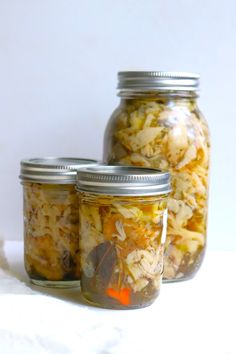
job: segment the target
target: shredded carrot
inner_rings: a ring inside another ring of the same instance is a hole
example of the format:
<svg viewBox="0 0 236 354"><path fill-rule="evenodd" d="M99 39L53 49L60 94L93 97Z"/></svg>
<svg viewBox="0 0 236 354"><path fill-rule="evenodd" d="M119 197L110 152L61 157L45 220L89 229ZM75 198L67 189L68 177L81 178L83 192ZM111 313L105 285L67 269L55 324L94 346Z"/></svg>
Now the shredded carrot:
<svg viewBox="0 0 236 354"><path fill-rule="evenodd" d="M128 288L124 288L118 291L112 288L107 288L106 292L108 296L113 298L119 301L122 305L127 306L130 304L130 289Z"/></svg>
<svg viewBox="0 0 236 354"><path fill-rule="evenodd" d="M118 215L110 215L106 216L103 220L103 233L106 239L108 240L112 239L112 234L117 233L116 225L115 224L118 219L119 221L120 215L116 214Z"/></svg>

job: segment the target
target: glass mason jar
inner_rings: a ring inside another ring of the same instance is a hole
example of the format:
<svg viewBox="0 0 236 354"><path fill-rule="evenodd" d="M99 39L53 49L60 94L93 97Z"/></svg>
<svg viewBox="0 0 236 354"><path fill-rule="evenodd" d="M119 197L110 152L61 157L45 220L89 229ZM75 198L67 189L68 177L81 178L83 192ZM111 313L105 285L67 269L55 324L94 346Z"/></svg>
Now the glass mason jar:
<svg viewBox="0 0 236 354"><path fill-rule="evenodd" d="M170 190L169 174L152 169L146 169L131 167L98 166L84 169L78 171L77 188L79 192L80 226L81 285L82 294L87 300L95 305L107 308L121 309L145 307L151 304L159 294L163 270L163 262L164 244L166 236L167 216L167 197Z"/></svg>
<svg viewBox="0 0 236 354"><path fill-rule="evenodd" d="M196 273L202 262L206 245L207 217L209 158L209 134L207 124L200 111L197 104L199 76L195 74L185 73L155 72L122 72L118 73L119 83L118 87L121 100L119 107L115 110L107 126L104 141L104 161L109 164L131 165L156 168L171 172L172 178L172 192L169 199L168 206L169 214L164 263L164 277L165 281L184 280L190 278Z"/></svg>
<svg viewBox="0 0 236 354"><path fill-rule="evenodd" d="M94 160L71 158L35 158L21 161L21 173L20 177L23 186L24 206L24 250L25 268L32 282L37 285L62 288L78 286L80 277L79 254L79 222L78 199L75 187L77 169L89 165L94 165L98 162Z"/></svg>

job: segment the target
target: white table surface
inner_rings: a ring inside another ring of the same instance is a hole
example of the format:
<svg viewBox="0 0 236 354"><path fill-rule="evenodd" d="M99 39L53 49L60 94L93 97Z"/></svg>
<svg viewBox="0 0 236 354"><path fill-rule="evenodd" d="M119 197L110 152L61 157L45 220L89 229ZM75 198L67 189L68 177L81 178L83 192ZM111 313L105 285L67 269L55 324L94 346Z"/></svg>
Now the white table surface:
<svg viewBox="0 0 236 354"><path fill-rule="evenodd" d="M176 353L187 354L236 354L236 252L208 252L203 265L197 276L189 281L162 285L161 295L152 306L143 309L119 311L94 308L84 303L78 289L68 290L56 290L40 288L30 284L23 268L23 242L9 242L4 243L0 255L0 354L43 354L47 353L64 354L78 354L172 354ZM7 261L3 261L4 253Z"/></svg>

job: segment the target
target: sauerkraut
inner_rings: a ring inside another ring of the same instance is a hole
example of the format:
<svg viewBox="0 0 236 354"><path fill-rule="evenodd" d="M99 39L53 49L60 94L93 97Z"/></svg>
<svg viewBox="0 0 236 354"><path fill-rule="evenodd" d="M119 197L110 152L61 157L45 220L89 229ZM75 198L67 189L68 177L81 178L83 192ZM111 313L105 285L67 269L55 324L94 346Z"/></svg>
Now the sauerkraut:
<svg viewBox="0 0 236 354"><path fill-rule="evenodd" d="M80 243L81 265L81 289L86 299L99 306L114 308L131 308L147 306L152 303L159 293L163 270L163 255L166 232L165 228L166 220L167 197L126 197L93 195L80 192Z"/></svg>
<svg viewBox="0 0 236 354"><path fill-rule="evenodd" d="M197 107L195 99L173 98L124 99L120 107L115 111L108 125L105 136L104 161L110 164L132 165L157 168L170 171L172 175L172 191L169 202L169 214L167 240L165 248L164 271L164 279L190 278L198 268L203 257L206 241L207 204L208 194L209 146L209 135L207 126Z"/></svg>
<svg viewBox="0 0 236 354"><path fill-rule="evenodd" d="M79 280L80 276L79 257L79 235L78 231L79 223L78 198L74 185L53 185L23 182L24 190L24 212L25 264L26 270L32 280L52 281L66 281Z"/></svg>

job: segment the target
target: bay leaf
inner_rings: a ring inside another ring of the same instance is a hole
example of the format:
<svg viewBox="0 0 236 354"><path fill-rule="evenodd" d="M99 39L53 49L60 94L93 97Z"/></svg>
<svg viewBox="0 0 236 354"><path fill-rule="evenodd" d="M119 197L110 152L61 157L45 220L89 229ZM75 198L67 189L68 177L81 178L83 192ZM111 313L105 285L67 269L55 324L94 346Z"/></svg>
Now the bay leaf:
<svg viewBox="0 0 236 354"><path fill-rule="evenodd" d="M86 261L93 269L93 271L90 276L86 276L86 272L83 272L81 281L82 281L83 290L92 292L96 291L97 292L103 292L108 286L112 276L115 266L117 262L117 254L116 249L114 244L109 241L107 241L100 244L93 249L89 254Z"/></svg>

